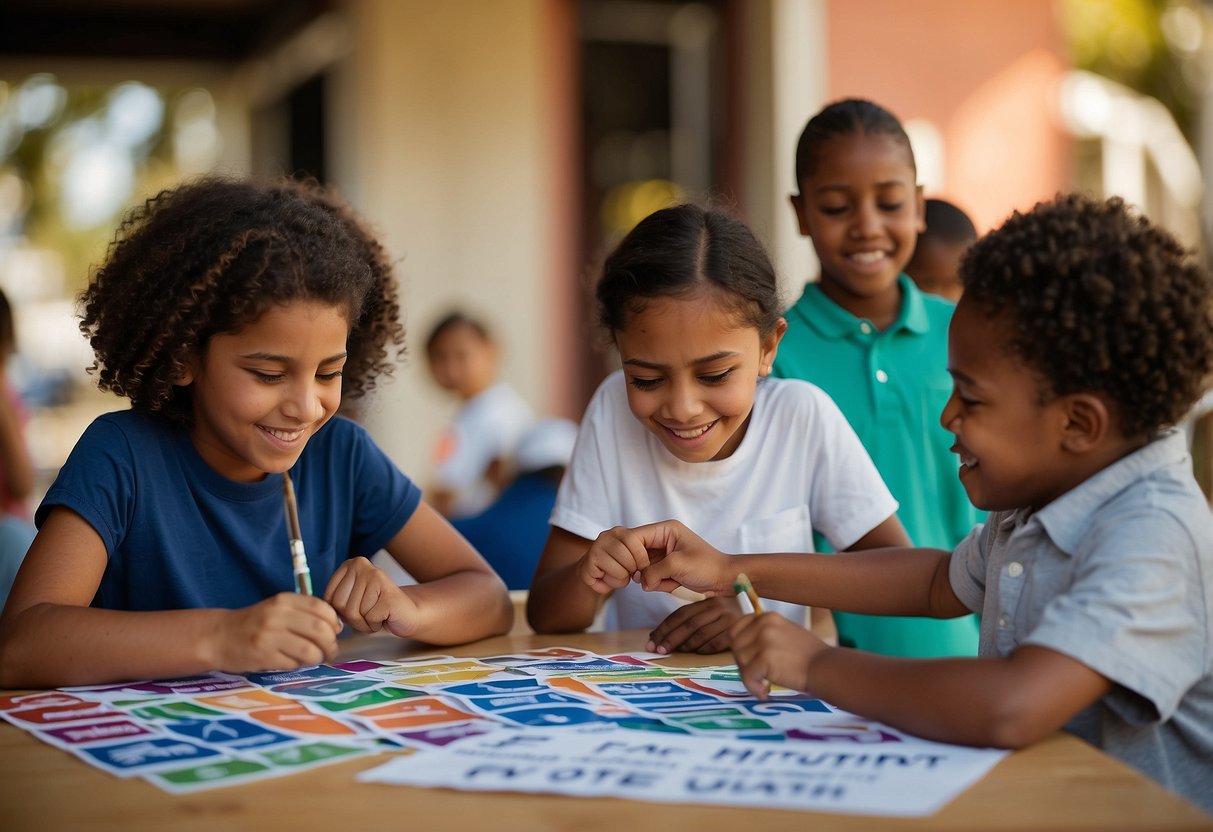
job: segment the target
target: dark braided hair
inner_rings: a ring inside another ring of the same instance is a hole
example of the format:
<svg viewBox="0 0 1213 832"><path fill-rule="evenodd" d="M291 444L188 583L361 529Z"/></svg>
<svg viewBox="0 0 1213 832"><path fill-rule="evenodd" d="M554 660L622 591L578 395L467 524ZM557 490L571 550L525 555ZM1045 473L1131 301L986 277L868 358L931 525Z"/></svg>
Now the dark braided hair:
<svg viewBox="0 0 1213 832"><path fill-rule="evenodd" d="M1112 402L1125 437L1146 437L1179 421L1199 397L1213 372L1213 279L1173 236L1132 212L1119 197L1100 202L1080 195L1060 195L1052 201L1039 203L1027 214L1015 212L1000 228L973 244L960 264L964 303L973 303L991 319L1007 311L1013 322L1011 350L1046 381L1053 396L1087 391L1103 394Z"/></svg>
<svg viewBox="0 0 1213 832"><path fill-rule="evenodd" d="M911 144L899 120L890 112L879 105L865 99L849 98L829 104L809 120L799 138L795 155L795 180L798 191L802 182L813 175L819 162L822 146L836 137L856 134L885 135L904 146L911 168L916 170Z"/></svg>
<svg viewBox="0 0 1213 832"><path fill-rule="evenodd" d="M135 409L161 413L178 425L189 425L192 416L187 389L173 385L184 374L191 355L203 353L213 335L238 331L261 316L272 305L297 300L313 300L344 307L348 315L347 361L343 373L343 396L360 397L373 388L379 374L391 374L405 349L396 286L387 254L363 223L343 201L314 182L284 180L264 183L221 177L206 177L162 192L129 212L117 230L106 259L80 297L82 329L96 355L89 372L97 374L98 387L129 398Z"/></svg>
<svg viewBox="0 0 1213 832"><path fill-rule="evenodd" d="M745 324L755 327L763 338L773 331L781 317L782 307L775 271L761 243L744 223L724 211L684 204L655 211L635 226L607 258L596 289L599 323L610 333L624 329L630 317L642 310L647 299L662 297L686 297L709 287L734 308Z"/></svg>

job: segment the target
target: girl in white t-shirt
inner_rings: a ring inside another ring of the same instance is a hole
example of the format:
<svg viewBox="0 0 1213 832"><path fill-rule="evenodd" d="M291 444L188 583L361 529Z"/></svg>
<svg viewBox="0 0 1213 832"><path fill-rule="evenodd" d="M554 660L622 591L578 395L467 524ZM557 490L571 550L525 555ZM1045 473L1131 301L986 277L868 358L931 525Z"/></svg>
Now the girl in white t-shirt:
<svg viewBox="0 0 1213 832"><path fill-rule="evenodd" d="M785 326L775 274L764 249L744 223L721 211L683 205L656 211L635 227L607 260L596 293L600 321L618 349L623 368L605 379L589 404L551 519L552 528L530 589L527 620L538 633L583 630L594 621L605 598L607 628L651 628L648 650L716 652L729 648L728 630L742 612L734 598L683 599L667 593L644 592L632 577L649 563L649 555L630 528L672 517L695 529L718 549L731 552L812 551L815 529L839 551L910 545L895 512L897 506L858 439L830 397L808 382L768 377ZM803 623L805 609L771 601L768 607Z"/></svg>

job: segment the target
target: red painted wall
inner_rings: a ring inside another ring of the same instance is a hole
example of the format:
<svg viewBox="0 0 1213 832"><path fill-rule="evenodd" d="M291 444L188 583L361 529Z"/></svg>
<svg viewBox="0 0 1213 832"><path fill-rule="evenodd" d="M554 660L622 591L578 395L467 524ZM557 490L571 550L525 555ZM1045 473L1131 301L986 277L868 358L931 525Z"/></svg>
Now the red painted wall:
<svg viewBox="0 0 1213 832"><path fill-rule="evenodd" d="M1071 185L1070 140L1056 117L1056 86L1068 67L1053 0L829 0L826 9L829 51L827 87L830 99L852 96L867 97L892 110L901 120L927 119L943 134L945 184L927 194L951 199L968 211L981 231L998 224L1013 208L1025 209Z"/></svg>

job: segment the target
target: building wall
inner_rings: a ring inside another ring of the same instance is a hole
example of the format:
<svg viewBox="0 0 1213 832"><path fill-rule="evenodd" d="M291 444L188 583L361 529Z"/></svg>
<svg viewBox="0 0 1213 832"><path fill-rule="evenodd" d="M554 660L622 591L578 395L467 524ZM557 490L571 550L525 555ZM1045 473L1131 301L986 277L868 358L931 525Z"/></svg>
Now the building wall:
<svg viewBox="0 0 1213 832"><path fill-rule="evenodd" d="M1067 68L1054 0L986 0L965 3L952 0L830 0L826 16L829 97L865 96L891 109L905 124L924 119L938 131L941 164L936 181L927 183L928 194L952 199L969 211L981 231L996 225L1013 209L1025 209L1070 184L1069 140L1057 116L1057 85ZM919 173L934 171L930 159L922 159Z"/></svg>
<svg viewBox="0 0 1213 832"><path fill-rule="evenodd" d="M332 134L334 179L378 228L389 251L400 259L401 295L408 326L409 363L376 398L366 416L367 425L399 465L423 483L430 466L430 447L456 406L427 377L423 345L430 325L450 307L459 306L484 318L503 344L503 376L540 412L561 411L560 378L568 345L552 299L567 256L559 196L566 183L561 171L562 131L553 118L549 72L560 53L548 44L554 5L546 0L462 0L458 3L433 3L428 0L357 0L346 5L356 48L335 71Z"/></svg>

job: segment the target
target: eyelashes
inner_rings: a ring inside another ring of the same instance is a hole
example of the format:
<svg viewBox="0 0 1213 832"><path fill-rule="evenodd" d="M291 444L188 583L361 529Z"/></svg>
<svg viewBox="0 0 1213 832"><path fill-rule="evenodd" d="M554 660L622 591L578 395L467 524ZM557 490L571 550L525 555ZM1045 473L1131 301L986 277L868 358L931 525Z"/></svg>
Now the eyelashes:
<svg viewBox="0 0 1213 832"><path fill-rule="evenodd" d="M250 369L249 371L258 381L268 384L276 384L281 382L286 378L285 374L269 374ZM341 370L325 373L317 373L316 378L323 382L329 382L337 380L344 374Z"/></svg>
<svg viewBox="0 0 1213 832"><path fill-rule="evenodd" d="M641 391L651 391L660 385L664 379L660 378L630 377L628 383L635 389ZM708 375L701 375L697 377L700 382L712 386L723 384L733 375L735 371L731 368L720 373Z"/></svg>

